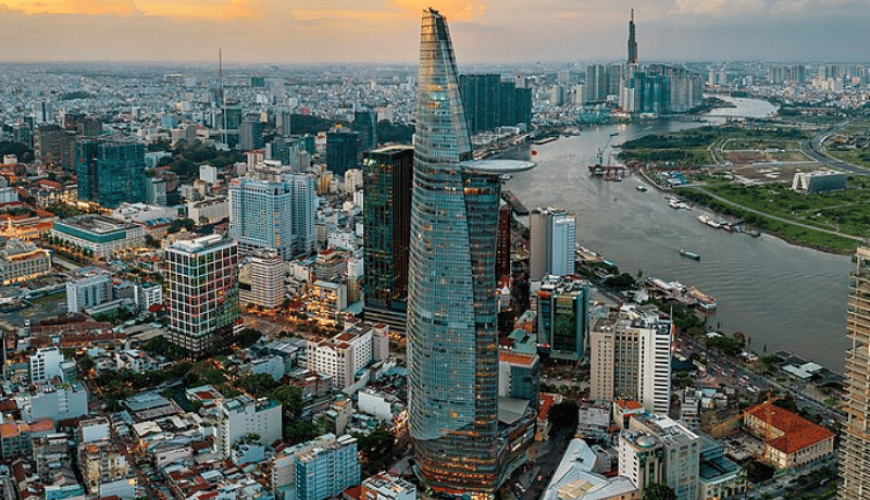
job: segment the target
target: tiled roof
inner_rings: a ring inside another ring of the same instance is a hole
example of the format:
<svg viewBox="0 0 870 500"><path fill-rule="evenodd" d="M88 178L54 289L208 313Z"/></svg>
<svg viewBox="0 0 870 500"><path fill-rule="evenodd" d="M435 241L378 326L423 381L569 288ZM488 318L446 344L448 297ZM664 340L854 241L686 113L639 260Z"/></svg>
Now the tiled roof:
<svg viewBox="0 0 870 500"><path fill-rule="evenodd" d="M781 431L783 435L769 440L766 444L784 453L790 454L831 438L835 435L832 432L789 411L776 406L771 402L766 402L747 409L745 413L753 416Z"/></svg>

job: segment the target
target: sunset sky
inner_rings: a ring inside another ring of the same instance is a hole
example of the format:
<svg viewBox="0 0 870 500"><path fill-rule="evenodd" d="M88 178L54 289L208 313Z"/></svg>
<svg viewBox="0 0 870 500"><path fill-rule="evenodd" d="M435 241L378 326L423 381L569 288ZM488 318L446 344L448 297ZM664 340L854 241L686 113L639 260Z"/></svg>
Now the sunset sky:
<svg viewBox="0 0 870 500"><path fill-rule="evenodd" d="M870 0L348 0L0 0L0 62L21 61L211 61L221 46L227 63L416 62L420 12L430 5L448 16L459 63L616 60L624 58L629 10L635 7L641 60L752 60L858 62L868 60Z"/></svg>

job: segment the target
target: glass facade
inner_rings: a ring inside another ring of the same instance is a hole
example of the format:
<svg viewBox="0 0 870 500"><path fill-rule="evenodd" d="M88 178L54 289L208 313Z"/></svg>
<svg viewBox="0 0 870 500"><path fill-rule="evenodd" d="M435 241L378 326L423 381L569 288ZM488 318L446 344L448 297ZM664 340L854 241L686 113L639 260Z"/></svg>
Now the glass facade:
<svg viewBox="0 0 870 500"><path fill-rule="evenodd" d="M79 199L95 202L107 208L116 208L123 202L136 203L146 201L145 149L143 144L98 140L77 142L75 159Z"/></svg>
<svg viewBox="0 0 870 500"><path fill-rule="evenodd" d="M423 13L415 142L414 186L412 195L408 317L409 412L411 436L420 472L427 487L453 494L494 494L498 475L497 416L498 361L495 263L500 182L497 175L477 174L459 164L472 158L471 142L460 97L456 64L446 21L433 10Z"/></svg>

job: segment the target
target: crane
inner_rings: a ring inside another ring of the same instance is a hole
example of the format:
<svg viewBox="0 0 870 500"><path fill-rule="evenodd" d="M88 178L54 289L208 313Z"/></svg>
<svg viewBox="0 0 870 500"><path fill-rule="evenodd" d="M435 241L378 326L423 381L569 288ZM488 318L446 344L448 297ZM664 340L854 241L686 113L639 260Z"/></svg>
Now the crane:
<svg viewBox="0 0 870 500"><path fill-rule="evenodd" d="M610 134L608 139L604 146L598 149L598 153L597 155L598 161L598 165L601 166L603 165L603 156L604 152L610 144L613 138L619 135L618 132L615 132Z"/></svg>

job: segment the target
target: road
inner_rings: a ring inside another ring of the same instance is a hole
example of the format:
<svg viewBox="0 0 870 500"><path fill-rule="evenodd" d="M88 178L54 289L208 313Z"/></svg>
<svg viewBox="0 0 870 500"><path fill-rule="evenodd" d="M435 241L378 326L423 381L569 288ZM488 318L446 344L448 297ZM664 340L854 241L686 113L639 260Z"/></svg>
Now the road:
<svg viewBox="0 0 870 500"><path fill-rule="evenodd" d="M753 209L732 201L714 194L700 186L694 185L687 185L686 188L693 189L703 193L710 197L728 205L730 205L745 211L751 213L770 219L796 226L845 238L854 240L862 243L867 240L864 238L801 223L793 220L780 217Z"/></svg>
<svg viewBox="0 0 870 500"><path fill-rule="evenodd" d="M802 144L802 149L804 153L811 158L829 167L859 175L867 175L870 171L867 169L832 157L825 152L824 147L824 141L829 137L847 126L848 122L836 127L822 132L811 139L804 140Z"/></svg>
<svg viewBox="0 0 870 500"><path fill-rule="evenodd" d="M549 446L548 450L535 457L535 466L540 468L528 489L522 495L521 500L533 500L541 496L539 492L546 488L553 476L563 456L569 442L573 437L573 432L562 430L548 442Z"/></svg>
<svg viewBox="0 0 870 500"><path fill-rule="evenodd" d="M679 338L685 355L695 352L708 359L708 373L715 375L717 379L724 379L730 381L733 385L742 387L755 386L761 392L768 390L773 390L785 393L791 393L795 398L797 407L819 415L826 421L839 422L845 420L845 414L809 397L790 387L782 385L769 378L749 370L735 360L714 349L709 349L694 337L684 335ZM740 382L741 377L747 382Z"/></svg>

